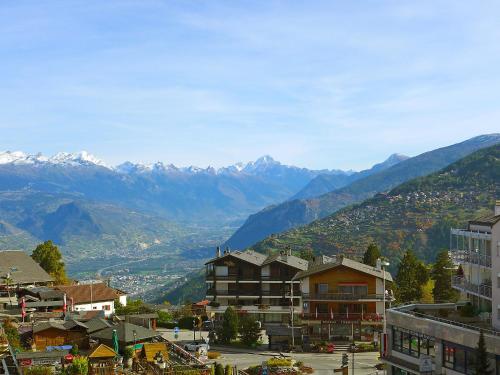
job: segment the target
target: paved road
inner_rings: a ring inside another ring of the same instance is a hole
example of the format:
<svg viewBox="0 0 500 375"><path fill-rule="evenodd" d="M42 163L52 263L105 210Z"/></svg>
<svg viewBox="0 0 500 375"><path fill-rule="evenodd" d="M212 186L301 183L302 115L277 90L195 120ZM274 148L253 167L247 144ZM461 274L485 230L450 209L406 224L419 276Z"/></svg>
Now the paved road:
<svg viewBox="0 0 500 375"><path fill-rule="evenodd" d="M241 369L260 364L264 361L279 354L278 352L262 351L254 351L228 347L217 347L213 349L221 352L221 356L217 361L223 364L229 364L236 365ZM304 364L313 368L318 375L334 375L333 369L340 368L342 353L327 354L321 353L292 353L294 359L304 362ZM378 357L378 353L356 353L355 360L354 375L367 375L376 374L376 370L374 366L379 362ZM173 330L159 329L164 337L173 341L178 341L179 344L193 340L193 331L180 330L178 339L175 339ZM352 355L349 353L349 366L351 366ZM196 331L196 339L200 340L200 333ZM208 332L201 332L202 337L206 337ZM353 369L350 368L349 375ZM291 355L287 353L284 355Z"/></svg>

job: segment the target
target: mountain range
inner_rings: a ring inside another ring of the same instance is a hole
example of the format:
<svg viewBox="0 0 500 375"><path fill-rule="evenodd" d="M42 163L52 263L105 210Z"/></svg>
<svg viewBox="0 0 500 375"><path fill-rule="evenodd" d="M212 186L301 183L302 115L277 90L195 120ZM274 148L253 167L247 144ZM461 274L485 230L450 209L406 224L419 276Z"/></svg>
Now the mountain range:
<svg viewBox="0 0 500 375"><path fill-rule="evenodd" d="M436 172L409 180L385 192L378 193L360 203L348 206L324 218L314 221L307 225L272 235L253 245L251 249L263 253L275 252L279 250L290 249L297 255L308 249L317 255L322 254L329 255L341 253L353 258L360 258L369 244L376 243L390 260L390 271L395 272L403 253L408 249L414 250L418 257L428 262L434 261L438 252L449 247L449 235L451 227L460 228L464 227L469 219L492 214L496 198L500 197L500 143L474 152ZM158 290L153 297L158 302L165 300L176 303L188 300L193 301L203 297L203 273L192 274L187 282L172 290L167 288L162 295ZM489 143L486 138L482 137L475 141Z"/></svg>
<svg viewBox="0 0 500 375"><path fill-rule="evenodd" d="M231 236L225 245L234 248L245 248L273 234L283 232L309 223L327 216L346 206L360 202L375 195L376 193L386 191L408 180L437 171L479 149L500 143L500 133L475 137L460 143L430 151L411 158L396 155L392 156L387 161L368 170L346 176L326 176L320 175L311 181L306 187L296 194L296 197L309 197L317 191L322 195L310 198L287 200L280 204L268 206L261 211L248 217L245 223ZM324 190L333 187L332 191L322 194ZM336 182L339 187L335 189Z"/></svg>

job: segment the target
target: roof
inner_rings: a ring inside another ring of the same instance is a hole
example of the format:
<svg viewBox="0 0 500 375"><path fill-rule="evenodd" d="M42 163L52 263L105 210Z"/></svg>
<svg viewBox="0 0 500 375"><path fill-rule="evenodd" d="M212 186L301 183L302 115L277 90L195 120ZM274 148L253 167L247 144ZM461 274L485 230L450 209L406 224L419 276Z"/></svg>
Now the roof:
<svg viewBox="0 0 500 375"><path fill-rule="evenodd" d="M321 264L312 264L308 270L302 271L295 275L294 279L301 279L308 276L326 271L337 267L342 266L364 273L380 278L384 278L384 272L380 269L352 260L343 256L337 256L335 262L329 262ZM393 282L392 276L389 272L385 271L385 279L390 282Z"/></svg>
<svg viewBox="0 0 500 375"><path fill-rule="evenodd" d="M87 332L90 334L101 330L112 326L112 324L104 319L96 317L92 319L85 322L85 324L87 328Z"/></svg>
<svg viewBox="0 0 500 375"><path fill-rule="evenodd" d="M33 332L36 333L44 331L51 328L65 331L74 329L75 327L87 329L86 325L80 322L73 320L69 320L65 322L55 321L49 321L38 324L33 327Z"/></svg>
<svg viewBox="0 0 500 375"><path fill-rule="evenodd" d="M291 255L275 254L267 257L267 258L262 265L270 264L271 263L276 261L290 266L301 270L307 270L308 266L308 261L298 257Z"/></svg>
<svg viewBox="0 0 500 375"><path fill-rule="evenodd" d="M26 307L30 308L41 307L56 307L63 306L64 302L61 300L57 301L40 301L26 302Z"/></svg>
<svg viewBox="0 0 500 375"><path fill-rule="evenodd" d="M205 300L200 301L192 304L194 305L192 306L202 307L207 306L210 302L210 301L205 299Z"/></svg>
<svg viewBox="0 0 500 375"><path fill-rule="evenodd" d="M45 358L49 359L55 358L53 359L58 359L63 357L69 353L69 350L53 350L52 351L48 351L26 352L20 352L16 354L16 359L20 360L21 359L45 359Z"/></svg>
<svg viewBox="0 0 500 375"><path fill-rule="evenodd" d="M160 351L162 354L164 359L168 359L170 357L169 356L167 348L166 343L162 342L158 343L144 343L143 346L143 352L145 356L147 362L153 362L154 360L155 355Z"/></svg>
<svg viewBox="0 0 500 375"><path fill-rule="evenodd" d="M32 295L37 295L41 300L56 299L61 299L62 301L64 293L62 291L52 288L44 286L39 287L24 288L25 293L29 293Z"/></svg>
<svg viewBox="0 0 500 375"><path fill-rule="evenodd" d="M307 269L307 261L295 256L291 255L275 254L267 256L259 253L252 250L248 250L242 251L236 250L224 254L220 257L213 258L204 264L208 264L221 259L232 257L248 262L257 266L261 266L277 261L291 266L298 269L303 270Z"/></svg>
<svg viewBox="0 0 500 375"><path fill-rule="evenodd" d="M134 330L136 334L135 340L139 341L147 339L158 336L159 333L141 326L133 324L126 322L121 322L120 324L101 330L90 335L93 338L100 339L104 339L111 340L113 330L116 330L117 332L119 342L127 344L134 342Z"/></svg>
<svg viewBox="0 0 500 375"><path fill-rule="evenodd" d="M67 299L73 299L74 304L78 304L95 302L108 301L112 301L118 298L121 294L114 289L109 287L103 283L98 283L94 284L81 284L66 286L63 285L55 287L67 294Z"/></svg>
<svg viewBox="0 0 500 375"><path fill-rule="evenodd" d="M52 280L51 276L37 263L27 254L25 252L17 250L5 250L0 252L0 285L5 285L5 279L9 273L10 277L13 281L12 284L29 284L36 283L51 282Z"/></svg>
<svg viewBox="0 0 500 375"><path fill-rule="evenodd" d="M117 354L113 349L108 346L104 344L100 344L94 351L87 356L90 358L113 358L118 355Z"/></svg>
<svg viewBox="0 0 500 375"><path fill-rule="evenodd" d="M500 221L500 215L495 215L489 214L491 215L487 215L479 217L473 220L469 221L469 225L484 225L491 226L495 224Z"/></svg>

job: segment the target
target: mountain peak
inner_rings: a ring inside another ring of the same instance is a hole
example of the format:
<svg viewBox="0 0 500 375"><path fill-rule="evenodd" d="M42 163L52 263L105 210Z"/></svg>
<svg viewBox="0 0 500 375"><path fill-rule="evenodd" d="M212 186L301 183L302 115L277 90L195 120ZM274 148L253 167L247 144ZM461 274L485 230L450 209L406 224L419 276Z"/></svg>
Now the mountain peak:
<svg viewBox="0 0 500 375"><path fill-rule="evenodd" d="M90 165L107 166L104 162L86 151L80 151L82 152L74 153L60 152L48 159L49 162L55 164L72 165L76 166L77 165Z"/></svg>

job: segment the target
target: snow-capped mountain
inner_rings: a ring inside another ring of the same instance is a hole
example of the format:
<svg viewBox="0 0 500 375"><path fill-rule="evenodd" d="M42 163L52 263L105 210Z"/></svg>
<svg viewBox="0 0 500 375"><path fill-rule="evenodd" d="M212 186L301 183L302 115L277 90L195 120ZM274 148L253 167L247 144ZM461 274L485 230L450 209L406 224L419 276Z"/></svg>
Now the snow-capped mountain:
<svg viewBox="0 0 500 375"><path fill-rule="evenodd" d="M67 165L77 166L78 165L94 165L106 167L104 162L93 155L85 151L74 153L60 152L50 157L46 157L40 153L34 154L28 154L21 151L7 151L3 152L0 152L0 164L44 164Z"/></svg>

